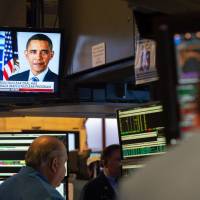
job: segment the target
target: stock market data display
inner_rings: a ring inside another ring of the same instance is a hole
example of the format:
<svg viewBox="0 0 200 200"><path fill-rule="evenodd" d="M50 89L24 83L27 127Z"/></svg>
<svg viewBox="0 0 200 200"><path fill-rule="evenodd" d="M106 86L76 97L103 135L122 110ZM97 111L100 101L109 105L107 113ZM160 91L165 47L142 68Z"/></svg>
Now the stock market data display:
<svg viewBox="0 0 200 200"><path fill-rule="evenodd" d="M63 141L66 145L67 140L67 133L61 132L47 132L43 133L33 132L11 132L9 133L0 133L0 180L5 179L17 173L18 173L21 168L21 167L25 166L25 155L30 145L34 139L42 135L48 135L56 137ZM68 144L66 147L67 148ZM67 177L67 172L66 175Z"/></svg>
<svg viewBox="0 0 200 200"><path fill-rule="evenodd" d="M117 113L118 122L119 136L121 145L122 153L122 158L125 159L144 157L146 156L160 154L164 153L166 149L166 142L164 134L164 129L162 117L162 113L163 109L161 104L155 103L157 104L145 105L124 110L118 110Z"/></svg>
<svg viewBox="0 0 200 200"><path fill-rule="evenodd" d="M180 32L174 33L173 37L175 53L175 57L177 73L177 83L176 87L177 95L177 99L179 107L179 121L177 122L179 125L181 136L181 138L187 137L187 134L190 134L196 125L195 121L197 114L198 106L199 102L198 97L199 92L200 74L200 31L188 32Z"/></svg>

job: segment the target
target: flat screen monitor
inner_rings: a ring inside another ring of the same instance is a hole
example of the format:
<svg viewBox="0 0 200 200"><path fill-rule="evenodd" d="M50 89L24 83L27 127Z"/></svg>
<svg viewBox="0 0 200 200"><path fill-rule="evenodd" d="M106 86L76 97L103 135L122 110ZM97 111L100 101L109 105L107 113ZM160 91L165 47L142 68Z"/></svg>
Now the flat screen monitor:
<svg viewBox="0 0 200 200"><path fill-rule="evenodd" d="M25 96L28 94L51 94L49 95L57 94L59 90L60 69L61 57L61 39L62 35L60 29L43 29L21 28L16 28L0 27L0 93L13 94L22 94Z"/></svg>
<svg viewBox="0 0 200 200"><path fill-rule="evenodd" d="M25 153L27 152L28 148L34 139L42 135L48 135L56 137L63 141L67 149L67 134L63 132L47 132L43 133L33 132L20 132L16 133L12 132L14 133L0 133L0 179L5 179L19 172L20 168L24 166L25 164ZM67 177L67 172L68 170L66 170L66 175ZM67 162L66 164L66 169L67 169Z"/></svg>
<svg viewBox="0 0 200 200"><path fill-rule="evenodd" d="M162 119L162 113L163 109L161 103L153 103L149 104L142 104L135 107L117 110L118 129L121 148L122 160L130 160L134 161L139 165L138 160L142 160L145 157L164 153L166 149L166 142L164 132L164 127ZM133 162L131 165L134 166Z"/></svg>
<svg viewBox="0 0 200 200"><path fill-rule="evenodd" d="M160 18L156 23L156 28L157 52L157 60L160 76L161 95L164 108L164 118L167 136L167 140L169 144L176 142L176 140L182 139L188 135L194 127L194 122L197 109L197 96L199 88L200 76L200 26L197 24L200 19L199 15L194 13L189 15L176 15L178 16Z"/></svg>
<svg viewBox="0 0 200 200"><path fill-rule="evenodd" d="M178 83L181 84L190 84L197 83L200 79L200 30L198 31L187 31L183 32L178 32L178 31L173 34L174 44L175 50L176 66L178 77Z"/></svg>

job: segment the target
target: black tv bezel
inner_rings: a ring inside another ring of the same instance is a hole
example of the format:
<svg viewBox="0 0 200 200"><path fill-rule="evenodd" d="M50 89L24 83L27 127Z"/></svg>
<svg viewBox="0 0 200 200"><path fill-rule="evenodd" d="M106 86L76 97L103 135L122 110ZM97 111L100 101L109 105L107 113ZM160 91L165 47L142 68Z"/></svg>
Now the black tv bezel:
<svg viewBox="0 0 200 200"><path fill-rule="evenodd" d="M11 98L12 101L12 98L16 98L15 100L16 102L18 98L23 97L31 98L33 97L41 99L42 98L56 98L60 96L61 90L61 81L63 74L62 74L64 70L63 69L62 64L63 66L63 30L60 28L41 28L23 27L6 27L0 26L0 31L8 31L23 32L27 32L46 33L60 33L61 37L60 44L60 50L58 72L58 81L57 88L54 92L54 93L33 92L22 92L4 91L0 91L0 99L2 96L3 100L5 98Z"/></svg>
<svg viewBox="0 0 200 200"><path fill-rule="evenodd" d="M157 105L161 105L162 107L162 103L159 101L151 101L153 102L143 103L133 106L124 108L117 109L116 112L117 121L118 133L120 148L121 156L121 160L124 161L133 160L137 160L142 159L148 157L146 156L135 157L129 158L124 158L123 155L122 142L120 133L120 129L119 114L120 111L126 111L140 108L144 108L155 105L155 106ZM165 135L166 138L166 133L164 133Z"/></svg>
<svg viewBox="0 0 200 200"><path fill-rule="evenodd" d="M200 25L194 22L200 21L200 17L198 13L189 13L185 14L180 14L169 16L165 16L161 18L156 19L154 22L155 37L157 44L156 60L159 74L160 78L160 87L161 101L163 105L163 111L164 121L167 133L166 137L168 146L173 142L173 143L177 140L181 140L182 136L180 132L179 123L180 116L179 111L179 107L177 94L176 87L178 84L178 76L176 62L176 55L174 43L174 35L179 34L190 33L200 31Z"/></svg>

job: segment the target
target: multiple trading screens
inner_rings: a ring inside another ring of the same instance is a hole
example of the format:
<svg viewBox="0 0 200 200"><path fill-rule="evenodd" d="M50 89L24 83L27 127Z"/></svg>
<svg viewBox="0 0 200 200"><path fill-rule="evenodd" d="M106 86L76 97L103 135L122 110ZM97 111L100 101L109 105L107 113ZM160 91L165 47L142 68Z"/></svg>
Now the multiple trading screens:
<svg viewBox="0 0 200 200"><path fill-rule="evenodd" d="M160 76L161 86L163 93L162 95L164 104L164 116L166 120L166 127L169 138L168 139L170 143L176 139L184 138L194 127L194 120L197 112L197 94L199 93L200 71L200 27L195 22L199 21L198 15L182 16L162 18L159 20L157 33L158 53L157 60L158 58L158 65L160 69Z"/></svg>
<svg viewBox="0 0 200 200"><path fill-rule="evenodd" d="M139 106L127 109L121 109L117 111L118 126L120 143L121 145L122 159L124 162L124 168L128 167L133 168L138 168L143 166L143 162L144 158L150 156L164 153L166 148L166 142L164 132L164 127L162 117L162 113L163 109L161 103L154 103L150 104L143 104Z"/></svg>
<svg viewBox="0 0 200 200"><path fill-rule="evenodd" d="M54 94L58 92L59 88L60 62L61 46L61 31L57 29L49 29L39 30L26 28L7 28L3 27L5 28L0 28L0 92L28 94L31 93L38 94Z"/></svg>
<svg viewBox="0 0 200 200"><path fill-rule="evenodd" d="M174 33L174 43L176 59L177 72L178 78L177 91L178 101L180 109L180 130L183 136L186 133L190 132L193 127L196 114L197 106L197 102L196 100L198 92L198 83L200 80L200 30L198 31L192 32Z"/></svg>
<svg viewBox="0 0 200 200"><path fill-rule="evenodd" d="M1 133L0 136L0 178L1 182L7 178L19 172L20 168L24 166L25 164L25 159L24 161L26 151L34 139L42 135L50 135L59 138L68 148L68 138L67 133L61 132L53 132L45 133L29 132L31 133L25 132L21 132L17 133ZM67 185L66 179L57 189L62 195L62 196L66 197L66 183ZM67 175L67 171L69 170L66 170L66 177ZM67 169L67 165L66 163L66 167Z"/></svg>

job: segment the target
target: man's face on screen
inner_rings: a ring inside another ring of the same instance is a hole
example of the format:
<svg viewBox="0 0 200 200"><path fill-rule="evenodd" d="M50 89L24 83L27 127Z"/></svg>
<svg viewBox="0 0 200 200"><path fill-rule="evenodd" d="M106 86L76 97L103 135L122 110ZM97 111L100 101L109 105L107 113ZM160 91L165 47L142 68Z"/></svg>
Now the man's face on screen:
<svg viewBox="0 0 200 200"><path fill-rule="evenodd" d="M34 75L37 75L44 71L47 67L49 62L52 58L54 53L53 52L50 48L48 42L44 40L32 40L29 44L28 48L29 49L25 50L25 55L30 65L31 70Z"/></svg>

